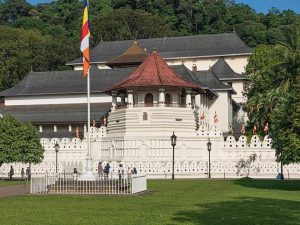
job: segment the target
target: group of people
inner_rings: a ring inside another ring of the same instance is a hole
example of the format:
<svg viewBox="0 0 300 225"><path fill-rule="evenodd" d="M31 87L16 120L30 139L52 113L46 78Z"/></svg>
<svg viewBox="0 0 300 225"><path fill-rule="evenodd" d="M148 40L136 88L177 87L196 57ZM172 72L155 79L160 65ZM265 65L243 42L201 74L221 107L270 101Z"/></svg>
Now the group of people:
<svg viewBox="0 0 300 225"><path fill-rule="evenodd" d="M103 178L108 178L108 175L109 177L111 167L109 163L106 163L106 164L103 169L103 167L102 162L99 162L98 167L98 174L100 178L105 177ZM118 172L119 178L125 177L124 176L124 168L122 164L119 164ZM137 174L137 169L135 167L131 170L130 170L129 174Z"/></svg>
<svg viewBox="0 0 300 225"><path fill-rule="evenodd" d="M12 165L11 164L10 170L8 174L10 180L12 180L12 178L14 174L14 169ZM29 180L31 177L31 172L30 167L27 167L26 172L26 176ZM25 171L23 167L21 170L21 178L24 179L25 177Z"/></svg>

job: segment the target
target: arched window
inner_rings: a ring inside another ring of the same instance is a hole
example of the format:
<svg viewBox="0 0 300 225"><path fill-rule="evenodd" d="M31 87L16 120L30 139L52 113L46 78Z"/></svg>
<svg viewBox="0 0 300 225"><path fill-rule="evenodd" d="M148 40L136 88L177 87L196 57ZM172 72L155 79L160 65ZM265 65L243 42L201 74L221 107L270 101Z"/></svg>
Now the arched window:
<svg viewBox="0 0 300 225"><path fill-rule="evenodd" d="M170 94L166 94L165 97L165 104L169 105L170 103L171 105L171 98Z"/></svg>
<svg viewBox="0 0 300 225"><path fill-rule="evenodd" d="M145 105L148 106L153 106L153 95L151 93L147 93L145 97Z"/></svg>

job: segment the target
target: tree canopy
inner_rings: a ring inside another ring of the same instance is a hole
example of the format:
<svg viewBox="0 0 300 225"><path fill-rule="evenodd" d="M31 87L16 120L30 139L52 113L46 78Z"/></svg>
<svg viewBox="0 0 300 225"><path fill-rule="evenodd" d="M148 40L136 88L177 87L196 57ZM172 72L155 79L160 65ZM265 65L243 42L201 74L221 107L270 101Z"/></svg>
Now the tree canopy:
<svg viewBox="0 0 300 225"><path fill-rule="evenodd" d="M300 28L296 27L289 33L286 43L280 41L277 45L269 46L260 46L256 48L247 66L246 71L250 74L251 85L246 94L248 100L246 106L250 120L250 125L263 128L267 122L270 126L270 135L273 141L272 145L276 152L278 160L286 164L296 162L300 162L300 100L299 90L300 86Z"/></svg>
<svg viewBox="0 0 300 225"><path fill-rule="evenodd" d="M158 37L231 32L235 31L251 48L263 44L267 45L286 41L286 35L295 24L300 24L300 16L291 10L281 11L273 8L266 14L257 13L250 6L243 4L238 4L231 0L179 0L174 1L162 0L105 0L101 1L95 0L90 0L91 40L92 47L103 41L121 40L139 38L153 38ZM14 85L24 77L30 70L37 71L58 70L67 69L66 62L80 57L80 36L82 20L83 4L81 0L58 0L47 4L31 5L24 0L2 0L0 4L0 23L1 27L0 44L1 67L0 72L0 92Z"/></svg>
<svg viewBox="0 0 300 225"><path fill-rule="evenodd" d="M42 161L44 151L41 145L37 130L34 126L29 123L21 123L11 115L7 115L0 119L0 166L4 163L20 162L23 163L38 163Z"/></svg>

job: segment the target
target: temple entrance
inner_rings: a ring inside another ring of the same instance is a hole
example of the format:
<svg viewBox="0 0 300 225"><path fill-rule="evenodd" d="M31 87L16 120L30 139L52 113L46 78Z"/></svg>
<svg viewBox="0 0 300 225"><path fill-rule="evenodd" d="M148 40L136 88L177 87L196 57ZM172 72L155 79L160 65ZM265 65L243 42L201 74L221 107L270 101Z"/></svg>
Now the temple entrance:
<svg viewBox="0 0 300 225"><path fill-rule="evenodd" d="M149 107L153 106L153 95L151 93L147 93L149 94L146 94L145 99L145 106Z"/></svg>

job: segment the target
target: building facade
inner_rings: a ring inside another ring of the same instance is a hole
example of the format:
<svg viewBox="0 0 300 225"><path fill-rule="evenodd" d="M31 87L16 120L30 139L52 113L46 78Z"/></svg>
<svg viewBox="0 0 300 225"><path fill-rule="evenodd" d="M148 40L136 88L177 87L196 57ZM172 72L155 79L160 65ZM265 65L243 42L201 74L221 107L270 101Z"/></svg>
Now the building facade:
<svg viewBox="0 0 300 225"><path fill-rule="evenodd" d="M236 34L202 35L197 36L147 39L132 41L102 42L91 51L91 93L92 143L91 147L94 172L99 162L110 162L115 172L120 161L129 172L135 166L140 173L145 173L152 177L169 177L172 163L170 136L174 131L178 138L175 154L175 172L178 177L206 177L208 169L208 154L206 145L209 139L212 144L211 159L212 177L237 177L235 165L239 159L255 154L259 157L253 168L253 175L259 177L275 177L279 170L274 151L270 145L271 140L267 136L261 141L257 136L253 136L250 143L246 143L246 137L240 134L240 126L246 123L246 115L239 106L246 101L242 93L248 85L248 78L243 74L251 51ZM75 168L82 172L85 170L85 162L87 147L85 138L87 130L86 82L82 78L81 61L78 59L68 63L74 69L69 71L31 72L17 86L0 93L3 103L0 109L0 115L12 114L23 121L32 123L38 127L41 138L41 142L45 149L45 158L41 164L32 166L32 172L37 174L54 173L55 152L54 143L60 144L59 159L59 172L71 172ZM285 167L294 178L300 175L299 165L290 165ZM0 168L5 173L9 165L5 165ZM27 165L15 164L16 170ZM79 130L82 135L77 135Z"/></svg>

